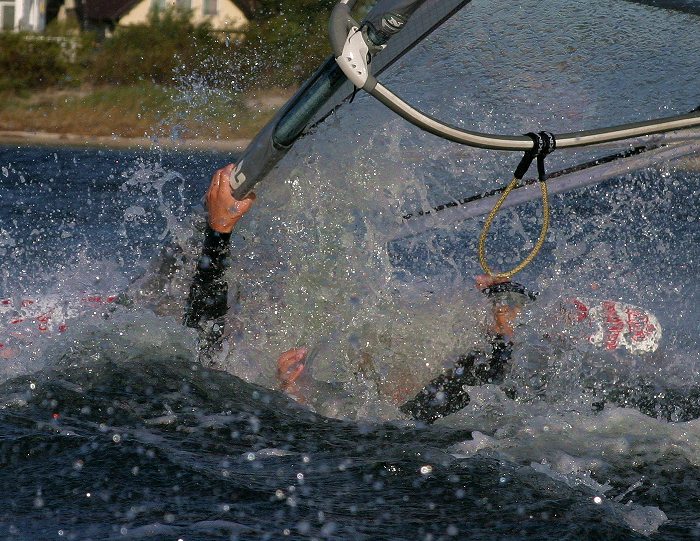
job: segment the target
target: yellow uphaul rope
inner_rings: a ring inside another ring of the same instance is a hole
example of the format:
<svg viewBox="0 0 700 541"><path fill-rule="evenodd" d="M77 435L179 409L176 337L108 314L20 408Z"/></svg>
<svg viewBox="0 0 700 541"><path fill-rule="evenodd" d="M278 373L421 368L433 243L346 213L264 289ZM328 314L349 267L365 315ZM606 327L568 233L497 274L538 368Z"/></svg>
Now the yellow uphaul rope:
<svg viewBox="0 0 700 541"><path fill-rule="evenodd" d="M542 195L543 209L543 221L541 231L538 239L535 245L528 255L517 265L509 271L494 273L488 264L486 256L486 250L485 246L492 223L501 207L513 189L517 187L521 179L514 177L493 208L487 217L479 239L478 248L479 261L484 272L491 276L511 278L522 270L533 261L544 244L548 230L550 219L550 211L548 193L546 182L542 181L539 182Z"/></svg>

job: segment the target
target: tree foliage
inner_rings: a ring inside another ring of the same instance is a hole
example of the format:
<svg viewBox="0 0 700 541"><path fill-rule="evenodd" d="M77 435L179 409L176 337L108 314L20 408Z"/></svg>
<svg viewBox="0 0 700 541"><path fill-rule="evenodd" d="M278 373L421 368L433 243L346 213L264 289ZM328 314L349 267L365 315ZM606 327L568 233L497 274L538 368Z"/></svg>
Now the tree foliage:
<svg viewBox="0 0 700 541"><path fill-rule="evenodd" d="M65 39L77 44L67 52L61 41L59 26L54 25L51 37L12 33L0 33L0 89L20 90L48 87L69 83L108 84L130 85L144 82L165 85L177 84L184 74L197 74L199 80L215 83L230 82L239 90L252 87L288 87L302 82L330 51L327 32L328 17L336 0L237 0L244 8L251 21L243 33L231 35L231 47L225 46L222 35L213 32L208 24L193 25L189 11L176 10L152 11L147 24L118 27L113 36L98 44L89 33L78 38L73 28Z"/></svg>
<svg viewBox="0 0 700 541"><path fill-rule="evenodd" d="M328 35L328 19L335 0L260 0L256 15L249 25L240 53L244 57L258 59L257 66L259 71L256 75L262 85L285 86L302 82L330 51Z"/></svg>
<svg viewBox="0 0 700 541"><path fill-rule="evenodd" d="M203 64L211 57L223 54L224 47L212 32L207 24L195 25L190 22L189 12L177 10L154 11L150 14L148 24L118 27L114 35L103 42L93 58L89 70L90 77L94 83L128 84L144 81L167 85L172 83L175 72L200 70Z"/></svg>
<svg viewBox="0 0 700 541"><path fill-rule="evenodd" d="M69 63L65 53L61 46L60 42L48 40L34 34L5 32L0 34L0 90L22 91L56 85L67 77L69 70Z"/></svg>

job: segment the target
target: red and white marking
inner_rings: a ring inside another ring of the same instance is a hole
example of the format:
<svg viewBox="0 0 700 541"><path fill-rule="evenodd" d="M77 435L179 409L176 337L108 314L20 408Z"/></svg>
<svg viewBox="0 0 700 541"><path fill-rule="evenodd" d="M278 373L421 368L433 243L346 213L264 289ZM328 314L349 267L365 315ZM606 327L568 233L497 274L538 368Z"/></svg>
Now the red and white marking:
<svg viewBox="0 0 700 541"><path fill-rule="evenodd" d="M662 336L662 329L656 317L651 313L639 307L615 301L578 298L574 298L569 300L571 307L570 311L572 323L588 325L592 331L587 340L593 344L608 350L614 350L620 348L625 348L633 353L647 353L655 351L658 347Z"/></svg>
<svg viewBox="0 0 700 541"><path fill-rule="evenodd" d="M0 351L6 348L8 340L13 338L23 341L31 341L33 336L65 332L71 320L108 304L114 303L117 299L117 295L84 294L76 300L66 300L57 295L49 295L35 299L27 298L0 298Z"/></svg>

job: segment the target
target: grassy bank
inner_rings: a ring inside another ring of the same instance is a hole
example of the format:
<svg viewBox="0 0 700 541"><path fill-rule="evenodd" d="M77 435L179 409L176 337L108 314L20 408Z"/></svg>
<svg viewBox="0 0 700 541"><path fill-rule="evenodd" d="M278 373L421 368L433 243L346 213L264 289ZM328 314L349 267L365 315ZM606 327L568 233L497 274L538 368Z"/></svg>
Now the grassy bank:
<svg viewBox="0 0 700 541"><path fill-rule="evenodd" d="M0 96L0 131L33 131L92 136L145 137L171 137L191 139L223 139L250 138L273 115L276 108L291 94L291 90L250 91L233 95L162 86L144 83L131 86L107 86L92 88L46 90L20 94L6 93Z"/></svg>
<svg viewBox="0 0 700 541"><path fill-rule="evenodd" d="M42 132L100 137L110 136L203 139L249 138L269 119L292 91L262 89L293 88L301 82L326 53L325 39L318 48L304 49L310 36L321 35L332 0L285 0L281 3L264 0L242 37L225 40L206 23L196 25L190 22L190 12L174 9L152 11L146 24L119 27L107 40L74 28L55 28L44 35L0 32L0 132Z"/></svg>

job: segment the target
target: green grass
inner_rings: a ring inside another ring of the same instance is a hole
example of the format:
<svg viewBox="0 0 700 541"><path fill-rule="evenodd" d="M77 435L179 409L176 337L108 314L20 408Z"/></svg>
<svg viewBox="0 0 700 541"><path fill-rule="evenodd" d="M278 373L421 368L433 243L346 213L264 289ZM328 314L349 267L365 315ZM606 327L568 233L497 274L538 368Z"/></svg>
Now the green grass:
<svg viewBox="0 0 700 541"><path fill-rule="evenodd" d="M258 107L252 104L251 96L263 94L263 103L290 92L255 91L262 87L293 87L306 78L325 55L328 45L325 37L328 14L334 0L262 0L259 16L249 26L244 39L237 39L229 46L220 41L208 25L192 25L189 13L175 9L150 13L148 24L119 27L112 37L100 42L90 33L76 35L76 28L54 25L49 36L0 33L0 131L35 131L92 136L142 137L147 136L205 139L249 138L275 113L269 106Z"/></svg>
<svg viewBox="0 0 700 541"><path fill-rule="evenodd" d="M7 93L0 96L0 129L14 131L37 131L78 134L88 136L107 136L134 137L153 136L166 137L176 133L180 137L198 139L223 139L251 137L274 114L274 110L265 108L260 110L247 104L252 94L241 95L217 93L204 90L196 92L144 83L138 85L56 90L17 94ZM277 92L281 97L285 92Z"/></svg>

